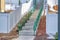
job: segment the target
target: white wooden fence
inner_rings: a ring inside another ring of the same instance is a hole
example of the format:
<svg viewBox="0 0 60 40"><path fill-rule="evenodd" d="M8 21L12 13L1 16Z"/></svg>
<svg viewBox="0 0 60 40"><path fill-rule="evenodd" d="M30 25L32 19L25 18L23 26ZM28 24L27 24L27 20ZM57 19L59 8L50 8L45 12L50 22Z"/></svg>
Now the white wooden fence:
<svg viewBox="0 0 60 40"><path fill-rule="evenodd" d="M33 2L32 0L31 0L27 3L22 4L19 8L18 6L15 11L8 13L0 13L0 33L9 33L15 26L20 20L23 15L31 9Z"/></svg>
<svg viewBox="0 0 60 40"><path fill-rule="evenodd" d="M16 8L16 10L10 13L0 13L0 33L8 33L13 29L20 19L21 12L19 11L21 11L21 7L17 7L19 8Z"/></svg>

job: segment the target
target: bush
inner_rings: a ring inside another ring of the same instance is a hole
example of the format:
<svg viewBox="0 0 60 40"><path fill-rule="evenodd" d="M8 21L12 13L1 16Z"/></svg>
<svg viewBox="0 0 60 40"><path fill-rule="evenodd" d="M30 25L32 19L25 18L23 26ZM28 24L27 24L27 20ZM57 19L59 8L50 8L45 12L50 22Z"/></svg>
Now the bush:
<svg viewBox="0 0 60 40"><path fill-rule="evenodd" d="M21 28L22 24L18 23L18 30L22 30L22 26Z"/></svg>
<svg viewBox="0 0 60 40"><path fill-rule="evenodd" d="M23 17L21 20L18 24L18 29L21 30L22 30L22 26L24 26L27 21L27 19L28 21L32 13L31 11L29 12L25 15Z"/></svg>
<svg viewBox="0 0 60 40"><path fill-rule="evenodd" d="M55 39L56 40L58 40L58 32L56 32Z"/></svg>

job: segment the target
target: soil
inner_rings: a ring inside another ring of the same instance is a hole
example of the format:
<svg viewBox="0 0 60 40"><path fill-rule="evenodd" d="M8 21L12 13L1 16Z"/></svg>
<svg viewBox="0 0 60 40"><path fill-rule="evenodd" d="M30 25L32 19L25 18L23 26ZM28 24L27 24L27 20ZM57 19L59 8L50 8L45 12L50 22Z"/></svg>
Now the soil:
<svg viewBox="0 0 60 40"><path fill-rule="evenodd" d="M18 29L17 31L18 27L17 26L14 28L13 29L10 33L0 33L0 39L3 40L10 40L14 38L17 38L18 36Z"/></svg>
<svg viewBox="0 0 60 40"><path fill-rule="evenodd" d="M36 36L34 40L47 40L46 37L46 16L42 16L40 20L40 21L37 31Z"/></svg>
<svg viewBox="0 0 60 40"><path fill-rule="evenodd" d="M46 31L46 16L42 16L40 20L40 21L37 32L36 36L38 36L43 35L41 36L45 35Z"/></svg>

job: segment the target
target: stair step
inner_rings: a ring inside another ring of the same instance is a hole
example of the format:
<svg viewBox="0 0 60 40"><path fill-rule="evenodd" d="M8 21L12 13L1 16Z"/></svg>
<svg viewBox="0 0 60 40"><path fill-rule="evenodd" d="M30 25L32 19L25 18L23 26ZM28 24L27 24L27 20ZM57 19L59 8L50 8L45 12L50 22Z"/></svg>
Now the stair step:
<svg viewBox="0 0 60 40"><path fill-rule="evenodd" d="M25 24L25 26L34 26L34 24Z"/></svg>
<svg viewBox="0 0 60 40"><path fill-rule="evenodd" d="M33 27L33 25L24 25L26 26L22 26L25 27Z"/></svg>
<svg viewBox="0 0 60 40"><path fill-rule="evenodd" d="M35 26L33 25L26 25L21 28L25 28L23 27L27 28L25 27L29 28L33 28Z"/></svg>
<svg viewBox="0 0 60 40"><path fill-rule="evenodd" d="M19 36L19 40L34 40L35 36Z"/></svg>
<svg viewBox="0 0 60 40"><path fill-rule="evenodd" d="M31 23L28 22L24 24L34 24L34 22L29 22Z"/></svg>
<svg viewBox="0 0 60 40"><path fill-rule="evenodd" d="M31 25L34 25L34 23L28 23L24 24L29 26Z"/></svg>
<svg viewBox="0 0 60 40"><path fill-rule="evenodd" d="M34 31L32 30L23 30L19 32L19 35L26 36L33 36L34 35Z"/></svg>
<svg viewBox="0 0 60 40"><path fill-rule="evenodd" d="M28 19L32 19L35 20L36 19L35 15L33 18L33 16L30 18Z"/></svg>
<svg viewBox="0 0 60 40"><path fill-rule="evenodd" d="M36 22L34 21L26 21L30 23L32 22Z"/></svg>
<svg viewBox="0 0 60 40"><path fill-rule="evenodd" d="M24 27L21 29L32 29L34 27Z"/></svg>
<svg viewBox="0 0 60 40"><path fill-rule="evenodd" d="M34 22L26 22L28 23L24 23L27 24L34 24Z"/></svg>
<svg viewBox="0 0 60 40"><path fill-rule="evenodd" d="M33 26L25 26L21 29L24 30L33 29Z"/></svg>
<svg viewBox="0 0 60 40"><path fill-rule="evenodd" d="M32 21L30 20L34 21L36 19L33 18L31 18L27 21Z"/></svg>
<svg viewBox="0 0 60 40"><path fill-rule="evenodd" d="M26 29L22 28L22 30L33 30L33 28L24 28Z"/></svg>
<svg viewBox="0 0 60 40"><path fill-rule="evenodd" d="M18 31L21 32L35 32L32 30L20 30L22 31Z"/></svg>
<svg viewBox="0 0 60 40"><path fill-rule="evenodd" d="M23 32L25 33L21 33L18 35L23 36L34 36L34 33L28 32Z"/></svg>
<svg viewBox="0 0 60 40"><path fill-rule="evenodd" d="M33 22L34 24L34 21L27 21L27 23L32 23Z"/></svg>
<svg viewBox="0 0 60 40"><path fill-rule="evenodd" d="M34 23L36 21L27 21L27 23Z"/></svg>
<svg viewBox="0 0 60 40"><path fill-rule="evenodd" d="M34 22L36 20L29 20L26 22Z"/></svg>
<svg viewBox="0 0 60 40"><path fill-rule="evenodd" d="M31 18L28 20L35 20L35 18Z"/></svg>
<svg viewBox="0 0 60 40"><path fill-rule="evenodd" d="M25 27L33 27L33 25L29 25L31 26L22 26Z"/></svg>

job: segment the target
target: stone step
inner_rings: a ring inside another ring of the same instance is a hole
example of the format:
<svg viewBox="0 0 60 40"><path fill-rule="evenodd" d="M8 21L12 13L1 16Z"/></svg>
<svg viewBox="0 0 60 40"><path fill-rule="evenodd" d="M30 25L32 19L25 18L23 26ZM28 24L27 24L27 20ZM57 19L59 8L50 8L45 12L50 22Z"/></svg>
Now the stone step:
<svg viewBox="0 0 60 40"><path fill-rule="evenodd" d="M34 22L26 22L28 23L24 23L27 24L34 24Z"/></svg>
<svg viewBox="0 0 60 40"><path fill-rule="evenodd" d="M34 24L34 21L27 21L27 23L32 23L33 22Z"/></svg>
<svg viewBox="0 0 60 40"><path fill-rule="evenodd" d="M30 21L27 21L28 23L35 22L34 20Z"/></svg>
<svg viewBox="0 0 60 40"><path fill-rule="evenodd" d="M31 17L33 18L29 18L29 20L35 20L35 18Z"/></svg>
<svg viewBox="0 0 60 40"><path fill-rule="evenodd" d="M22 27L29 27L30 28L34 26L35 25L26 25Z"/></svg>
<svg viewBox="0 0 60 40"><path fill-rule="evenodd" d="M36 17L32 17L28 19L34 19L35 21Z"/></svg>
<svg viewBox="0 0 60 40"><path fill-rule="evenodd" d="M35 32L32 30L22 30L18 32L24 33L22 32Z"/></svg>
<svg viewBox="0 0 60 40"><path fill-rule="evenodd" d="M25 26L28 25L28 26L33 25L35 24L33 23L26 23Z"/></svg>
<svg viewBox="0 0 60 40"><path fill-rule="evenodd" d="M34 24L25 24L25 26L34 26Z"/></svg>
<svg viewBox="0 0 60 40"><path fill-rule="evenodd" d="M34 21L36 20L32 18L27 21Z"/></svg>
<svg viewBox="0 0 60 40"><path fill-rule="evenodd" d="M24 25L26 26L22 26L25 27L33 27L35 25Z"/></svg>
<svg viewBox="0 0 60 40"><path fill-rule="evenodd" d="M28 26L22 26L25 27L30 27L30 28L34 26L32 25Z"/></svg>
<svg viewBox="0 0 60 40"><path fill-rule="evenodd" d="M36 20L29 20L27 21L33 22Z"/></svg>
<svg viewBox="0 0 60 40"><path fill-rule="evenodd" d="M32 30L33 28L33 26L29 26L27 27L23 27L22 30Z"/></svg>
<svg viewBox="0 0 60 40"><path fill-rule="evenodd" d="M34 36L34 33L28 32L23 32L25 33L20 33L19 36Z"/></svg>
<svg viewBox="0 0 60 40"><path fill-rule="evenodd" d="M19 36L19 40L34 40L35 36Z"/></svg>
<svg viewBox="0 0 60 40"><path fill-rule="evenodd" d="M22 36L33 36L34 35L34 31L32 30L23 30L19 32L19 35Z"/></svg>

